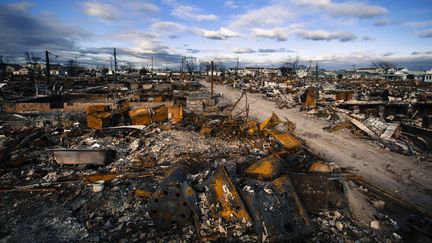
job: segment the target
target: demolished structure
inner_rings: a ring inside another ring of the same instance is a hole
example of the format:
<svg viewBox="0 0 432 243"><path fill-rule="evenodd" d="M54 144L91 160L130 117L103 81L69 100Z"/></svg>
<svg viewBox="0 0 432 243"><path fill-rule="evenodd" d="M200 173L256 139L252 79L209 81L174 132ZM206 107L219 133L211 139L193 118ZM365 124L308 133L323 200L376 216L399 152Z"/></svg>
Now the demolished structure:
<svg viewBox="0 0 432 243"><path fill-rule="evenodd" d="M101 84L97 86L65 85L66 92L22 99L11 96L11 90L4 90L1 122L0 179L2 198L2 209L0 237L8 241L29 241L36 238L41 241L145 241L164 242L171 241L194 242L228 241L232 242L343 241L353 242L360 241L396 242L411 239L430 240L431 222L426 212L401 202L349 171L315 154L295 133L297 124L274 113L261 123L249 116L247 108L238 112L235 108L241 98L235 103L229 102L222 96L212 94L199 84L183 79L167 79L162 81L148 80ZM414 91L409 86L404 94L386 94L387 100L372 101L372 94L363 94L362 83L347 85L331 90L312 84L308 85L280 80L273 83L250 80L220 80L226 84L262 94L279 103L280 108L300 106L305 113L320 116L330 120L329 131L345 128L357 129L394 151L411 155L429 150L429 106L430 102L419 97L408 104L397 101Z"/></svg>

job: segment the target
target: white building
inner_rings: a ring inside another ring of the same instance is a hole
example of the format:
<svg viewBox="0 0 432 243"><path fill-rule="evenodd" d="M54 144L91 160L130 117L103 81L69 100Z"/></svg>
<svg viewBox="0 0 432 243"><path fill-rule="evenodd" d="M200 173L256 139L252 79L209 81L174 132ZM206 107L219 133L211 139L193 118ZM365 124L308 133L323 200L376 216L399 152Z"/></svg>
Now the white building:
<svg viewBox="0 0 432 243"><path fill-rule="evenodd" d="M432 68L430 71L426 71L424 77L424 81L427 82L432 82Z"/></svg>

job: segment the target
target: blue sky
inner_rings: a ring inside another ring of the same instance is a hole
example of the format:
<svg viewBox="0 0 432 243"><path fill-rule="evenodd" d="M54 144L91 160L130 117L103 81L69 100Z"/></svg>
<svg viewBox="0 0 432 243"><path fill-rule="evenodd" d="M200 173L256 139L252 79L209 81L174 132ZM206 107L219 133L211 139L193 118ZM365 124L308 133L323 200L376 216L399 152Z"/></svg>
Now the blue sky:
<svg viewBox="0 0 432 243"><path fill-rule="evenodd" d="M39 51L47 49L65 59L76 56L84 63L104 64L108 62L111 48L118 47L121 62L129 62L138 66L149 65L149 59L153 56L157 65L178 65L182 56L193 56L202 61L217 59L228 63L238 58L243 65L260 65L277 66L289 59L297 56L305 63L319 61L325 68L349 67L354 64L361 66L368 66L372 60L385 60L416 68L432 68L432 3L428 0L367 0L347 1L337 0L229 1L220 0L190 1L165 0L157 1L124 0L120 1L53 0L27 1L5 1L0 1L0 26L5 29L0 32L0 53L31 51Z"/></svg>

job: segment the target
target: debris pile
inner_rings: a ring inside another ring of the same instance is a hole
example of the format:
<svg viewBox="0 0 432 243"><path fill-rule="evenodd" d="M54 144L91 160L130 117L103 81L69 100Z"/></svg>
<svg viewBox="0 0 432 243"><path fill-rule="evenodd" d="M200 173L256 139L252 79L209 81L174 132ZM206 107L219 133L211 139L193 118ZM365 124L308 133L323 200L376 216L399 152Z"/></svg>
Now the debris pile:
<svg viewBox="0 0 432 243"><path fill-rule="evenodd" d="M69 93L43 99L15 100L8 103L0 129L0 192L2 196L0 206L5 213L0 216L0 238L6 241L112 241L202 242L209 241L252 242L309 241L403 241L409 235L415 234L426 239L431 236L424 229L430 226L430 222L416 211L407 223L406 218L396 219L391 213L397 210L412 213L409 209L391 206L394 202L374 191L359 177L315 155L295 134L296 124L290 121L283 122L275 113L261 123L249 118L247 110L235 117L232 113L235 104L226 103L222 97L213 96L189 82L182 84L174 81L170 83L112 84L97 89L106 93L97 97L98 102L89 102ZM398 139L398 128L378 119L365 119L351 124L361 124L382 140ZM309 88L305 100L309 108L319 105L317 89ZM24 121L27 126L15 125Z"/></svg>
<svg viewBox="0 0 432 243"><path fill-rule="evenodd" d="M221 82L228 86L262 94L264 98L274 101L278 109L298 107L307 114L328 120L329 124L325 129L331 132L341 129L350 128L357 136L363 136L392 151L406 155L411 155L415 156L429 154L432 141L432 133L430 120L432 107L430 84L406 81L402 82L381 80L329 80L289 79L281 77L258 77L245 77L233 79L227 79Z"/></svg>

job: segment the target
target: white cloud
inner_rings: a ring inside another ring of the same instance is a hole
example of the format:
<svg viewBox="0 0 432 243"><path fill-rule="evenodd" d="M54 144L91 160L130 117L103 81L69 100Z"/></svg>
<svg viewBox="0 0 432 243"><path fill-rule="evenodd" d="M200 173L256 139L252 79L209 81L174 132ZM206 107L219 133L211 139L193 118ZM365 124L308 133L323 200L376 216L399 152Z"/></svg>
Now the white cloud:
<svg viewBox="0 0 432 243"><path fill-rule="evenodd" d="M362 41L374 41L375 39L369 36L363 36Z"/></svg>
<svg viewBox="0 0 432 243"><path fill-rule="evenodd" d="M260 37L272 39L276 39L278 41L286 41L290 36L295 34L302 39L318 41L326 41L337 40L341 42L347 42L355 40L357 37L353 33L347 32L330 32L322 30L314 31L305 30L302 26L292 25L284 29L279 27L270 29L254 28L252 30L252 34L256 37Z"/></svg>
<svg viewBox="0 0 432 243"><path fill-rule="evenodd" d="M13 4L8 4L8 6L14 9L23 11L28 9L34 6L34 3L32 3L25 1L21 1L23 2L11 3Z"/></svg>
<svg viewBox="0 0 432 243"><path fill-rule="evenodd" d="M112 36L113 39L131 43L136 47L134 47L130 49L138 52L149 53L159 53L164 51L168 49L168 47L162 44L162 42L154 35L149 33L138 31L128 31L126 32L122 32Z"/></svg>
<svg viewBox="0 0 432 243"><path fill-rule="evenodd" d="M410 54L412 55L432 55L432 51L427 51L421 52L415 51Z"/></svg>
<svg viewBox="0 0 432 243"><path fill-rule="evenodd" d="M387 19L382 19L378 20L374 22L374 26L379 27L395 24L396 24L396 21L391 20Z"/></svg>
<svg viewBox="0 0 432 243"><path fill-rule="evenodd" d="M117 9L112 6L113 5L108 4L93 2L85 2L83 6L85 13L90 16L98 17L104 20L108 20L110 21L114 20L118 17L118 13Z"/></svg>
<svg viewBox="0 0 432 243"><path fill-rule="evenodd" d="M428 29L428 30L421 31L416 34L421 38L432 38L432 29Z"/></svg>
<svg viewBox="0 0 432 243"><path fill-rule="evenodd" d="M384 57L393 56L395 53L396 52L386 52L381 55Z"/></svg>
<svg viewBox="0 0 432 243"><path fill-rule="evenodd" d="M177 5L173 10L171 14L174 16L184 19L188 20L199 21L214 21L218 19L216 15L210 14L200 14L201 10L193 6L181 5Z"/></svg>
<svg viewBox="0 0 432 243"><path fill-rule="evenodd" d="M262 49L258 49L258 52L263 53L270 53L285 52L293 52L284 48L273 49L271 48L264 48Z"/></svg>
<svg viewBox="0 0 432 243"><path fill-rule="evenodd" d="M414 21L408 22L403 25L405 25L412 28L416 28L428 26L432 26L432 20L428 20L424 21Z"/></svg>
<svg viewBox="0 0 432 243"><path fill-rule="evenodd" d="M256 51L250 48L236 48L231 50L233 51L233 52L237 54L243 54L252 53L256 53Z"/></svg>
<svg viewBox="0 0 432 243"><path fill-rule="evenodd" d="M226 7L231 8L235 9L233 8L238 8L238 5L233 1L225 1L224 5L222 6Z"/></svg>
<svg viewBox="0 0 432 243"><path fill-rule="evenodd" d="M222 27L217 31L213 31L200 28L193 28L191 32L202 37L215 40L222 40L230 38L239 37L241 36L241 34Z"/></svg>
<svg viewBox="0 0 432 243"><path fill-rule="evenodd" d="M136 2L134 1L127 4L129 8L130 8L135 11L153 12L157 12L159 11L159 7L157 5L150 3L140 2Z"/></svg>
<svg viewBox="0 0 432 243"><path fill-rule="evenodd" d="M275 39L279 41L286 41L288 37L292 32L292 31L287 28L278 28L280 27L276 28L268 29L254 28L253 27L252 32L255 37L261 37L266 38Z"/></svg>
<svg viewBox="0 0 432 243"><path fill-rule="evenodd" d="M159 21L161 22L156 22L151 25L151 29L155 31L156 32L168 32L172 33L184 31L185 27L185 26L182 25L174 22L166 21Z"/></svg>
<svg viewBox="0 0 432 243"><path fill-rule="evenodd" d="M333 2L332 0L296 0L296 3L300 5L300 6L304 6L312 8L317 10L321 10L325 11L332 16L339 17L365 18L370 18L384 15L388 13L387 9L381 6L377 5L372 5L365 3L352 1L340 3Z"/></svg>
<svg viewBox="0 0 432 243"><path fill-rule="evenodd" d="M317 31L305 31L305 30L298 33L298 36L303 39L317 41L326 41L337 40L341 42L347 42L355 40L357 37L353 33L347 32L329 32L321 30Z"/></svg>
<svg viewBox="0 0 432 243"><path fill-rule="evenodd" d="M229 25L233 28L249 27L266 26L276 26L284 24L286 20L292 19L294 15L286 5L287 4L276 4L252 10L240 15L235 16L234 21Z"/></svg>

